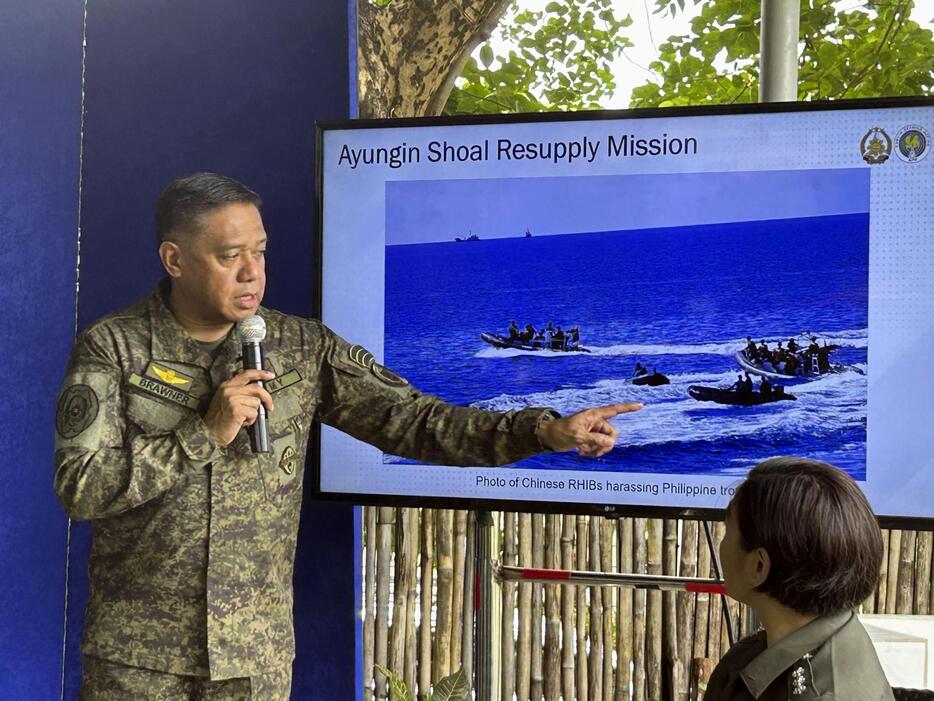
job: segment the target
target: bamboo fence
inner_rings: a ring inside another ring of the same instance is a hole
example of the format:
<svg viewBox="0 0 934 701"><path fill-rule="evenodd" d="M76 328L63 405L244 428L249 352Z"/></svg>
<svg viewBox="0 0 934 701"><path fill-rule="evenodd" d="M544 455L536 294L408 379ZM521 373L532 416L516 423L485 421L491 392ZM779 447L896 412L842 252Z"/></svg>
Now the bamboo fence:
<svg viewBox="0 0 934 701"><path fill-rule="evenodd" d="M503 642L499 684L503 701L700 701L709 673L729 645L720 598L715 595L637 590L628 588L509 582L498 588L503 614L498 624ZM386 665L404 679L414 698L424 701L432 684L459 669L472 673L475 599L473 512L406 508L368 507L364 508L363 648L365 701L389 699L386 679L374 670L374 663ZM713 578L714 571L702 523L695 521L535 514L497 513L500 562L522 566ZM934 611L932 576L932 532L883 530L885 552L879 586L861 607L864 613L928 614ZM730 612L738 638L749 614L743 606L731 601ZM710 524L716 546L724 535L722 522Z"/></svg>

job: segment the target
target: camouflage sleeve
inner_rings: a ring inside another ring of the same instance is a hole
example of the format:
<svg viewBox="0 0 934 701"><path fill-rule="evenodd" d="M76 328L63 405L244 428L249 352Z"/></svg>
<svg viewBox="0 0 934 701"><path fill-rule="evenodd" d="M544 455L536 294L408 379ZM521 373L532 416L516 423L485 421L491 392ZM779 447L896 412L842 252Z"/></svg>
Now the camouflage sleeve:
<svg viewBox="0 0 934 701"><path fill-rule="evenodd" d="M210 438L203 421L197 413L184 420L173 432L146 434L129 428L126 420L120 367L85 335L75 344L57 403L54 487L61 503L70 517L80 520L110 516L143 504L169 489L186 470L205 465L219 455L219 449Z"/></svg>
<svg viewBox="0 0 934 701"><path fill-rule="evenodd" d="M495 412L447 404L436 397L421 393L405 380L375 361L371 353L357 345L351 345L326 329L327 336L321 370L321 384L318 417L321 421L389 453L421 461L460 466L490 466L507 464L537 453L547 452L534 434L541 420L558 417L552 409L533 408L504 412Z"/></svg>

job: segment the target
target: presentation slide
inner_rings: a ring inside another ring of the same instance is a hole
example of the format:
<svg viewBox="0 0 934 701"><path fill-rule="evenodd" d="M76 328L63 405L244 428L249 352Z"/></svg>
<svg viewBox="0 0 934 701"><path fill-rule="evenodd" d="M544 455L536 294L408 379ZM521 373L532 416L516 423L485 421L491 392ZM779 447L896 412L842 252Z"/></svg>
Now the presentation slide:
<svg viewBox="0 0 934 701"><path fill-rule="evenodd" d="M497 468L437 466L386 453L323 426L316 487L322 494L366 502L537 503L547 509L658 513L658 507L679 513L724 507L744 474L759 461L774 455L800 455L831 462L858 480L878 514L892 518L934 517L934 378L934 157L930 157L934 101L744 108L740 111L626 112L453 123L429 120L325 125L319 131L321 207L321 302L323 322L420 389L452 403L498 411L549 406L564 414L615 402L644 401L644 409L612 420L620 434L615 449L600 459L550 452Z"/></svg>

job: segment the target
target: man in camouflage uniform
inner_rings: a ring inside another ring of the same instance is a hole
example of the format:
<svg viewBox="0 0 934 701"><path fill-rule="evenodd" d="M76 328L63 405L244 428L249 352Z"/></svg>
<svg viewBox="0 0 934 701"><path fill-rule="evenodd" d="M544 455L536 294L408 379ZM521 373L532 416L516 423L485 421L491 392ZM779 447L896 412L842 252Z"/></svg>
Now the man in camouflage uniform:
<svg viewBox="0 0 934 701"><path fill-rule="evenodd" d="M91 325L76 341L57 405L55 489L70 517L92 520L93 538L89 568L90 592L82 649L84 657L83 699L288 699L293 655L292 580L306 444L311 423L318 420L393 454L450 465L498 465L546 450L576 450L596 457L612 449L617 433L607 419L641 405L612 405L562 417L547 408L498 413L453 406L420 392L377 362L367 350L347 343L317 321L298 318L260 307L265 284L264 253L266 242L257 195L234 180L211 174L199 174L170 183L157 203L156 220L160 257L168 275L148 297ZM266 371L242 369L236 322L257 313L266 321ZM245 428L255 421L261 404L269 413L270 453L252 454Z"/></svg>

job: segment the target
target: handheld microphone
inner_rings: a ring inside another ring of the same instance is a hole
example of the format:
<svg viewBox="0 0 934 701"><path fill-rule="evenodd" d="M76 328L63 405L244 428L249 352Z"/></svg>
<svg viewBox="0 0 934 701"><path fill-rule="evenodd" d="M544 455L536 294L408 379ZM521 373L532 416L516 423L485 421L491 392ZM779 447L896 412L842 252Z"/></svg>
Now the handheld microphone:
<svg viewBox="0 0 934 701"><path fill-rule="evenodd" d="M266 326L264 320L260 317L255 315L239 321L237 326L242 344L242 354L243 366L245 370L253 369L264 370L262 343L266 334ZM270 451L267 413L264 405L260 404L256 421L247 428L253 453L266 453Z"/></svg>

